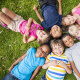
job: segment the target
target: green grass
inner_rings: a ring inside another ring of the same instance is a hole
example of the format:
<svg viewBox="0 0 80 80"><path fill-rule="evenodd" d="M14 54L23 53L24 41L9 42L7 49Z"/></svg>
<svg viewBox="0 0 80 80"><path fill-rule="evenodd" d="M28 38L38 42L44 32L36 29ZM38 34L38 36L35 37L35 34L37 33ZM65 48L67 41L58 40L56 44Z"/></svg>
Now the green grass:
<svg viewBox="0 0 80 80"><path fill-rule="evenodd" d="M11 65L14 61L25 53L26 53L26 52L29 48L33 46L34 47L36 48L40 46L37 42L36 40L33 42L26 44L24 44L22 40L23 40L23 37L20 33L14 32L10 30L8 30L0 26L0 80L9 72L8 70ZM13 11L17 14L23 16L24 19L28 20L29 17L31 17L35 19L39 24L40 22L35 13L33 10L33 7L36 3L36 5L40 5L38 4L38 0L0 0L0 11L2 7L6 7ZM62 0L63 15L64 15L68 14L71 10L73 8L80 2L79 0ZM41 69L38 74L35 78L34 80L40 80L41 76L45 74L46 72L46 70ZM68 74L67 73L64 79L65 80L76 80L76 79L73 74L70 75ZM40 11L39 11L40 13L42 12Z"/></svg>

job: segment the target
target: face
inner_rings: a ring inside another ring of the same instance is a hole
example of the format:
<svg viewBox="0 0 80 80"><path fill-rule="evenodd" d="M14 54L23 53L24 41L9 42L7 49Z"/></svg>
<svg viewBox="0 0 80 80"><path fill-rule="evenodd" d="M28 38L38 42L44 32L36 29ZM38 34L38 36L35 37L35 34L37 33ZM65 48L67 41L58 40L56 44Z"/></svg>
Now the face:
<svg viewBox="0 0 80 80"><path fill-rule="evenodd" d="M75 24L75 22L77 18L73 16L69 15L64 19L65 24L68 25L72 25L74 22Z"/></svg>
<svg viewBox="0 0 80 80"><path fill-rule="evenodd" d="M44 41L49 35L44 31L42 30L37 30L36 33L37 37L38 35L38 40Z"/></svg>
<svg viewBox="0 0 80 80"><path fill-rule="evenodd" d="M56 55L61 56L62 53L63 55L64 47L59 44L55 44L57 45L52 45L53 49L52 47L52 50Z"/></svg>
<svg viewBox="0 0 80 80"><path fill-rule="evenodd" d="M35 56L38 57L46 57L48 54L50 50L48 46L46 45L42 45L42 46L38 48L36 53Z"/></svg>
<svg viewBox="0 0 80 80"><path fill-rule="evenodd" d="M79 26L78 31L76 34L76 37L79 38L80 38L80 28Z"/></svg>
<svg viewBox="0 0 80 80"><path fill-rule="evenodd" d="M72 37L68 35L69 36L64 37L62 41L64 42L65 46L70 47L74 45L74 41Z"/></svg>
<svg viewBox="0 0 80 80"><path fill-rule="evenodd" d="M54 37L52 38L57 38L61 36L62 32L60 27L56 25L54 25L51 29L50 34Z"/></svg>

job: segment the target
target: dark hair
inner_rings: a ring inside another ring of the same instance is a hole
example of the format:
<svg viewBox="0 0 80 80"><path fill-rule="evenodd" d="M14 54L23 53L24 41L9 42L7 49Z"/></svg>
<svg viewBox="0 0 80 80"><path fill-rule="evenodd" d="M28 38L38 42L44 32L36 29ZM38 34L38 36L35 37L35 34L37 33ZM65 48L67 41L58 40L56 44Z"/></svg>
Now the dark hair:
<svg viewBox="0 0 80 80"><path fill-rule="evenodd" d="M38 41L40 45L41 44L48 43L50 41L51 37L50 34L44 41L40 40Z"/></svg>
<svg viewBox="0 0 80 80"><path fill-rule="evenodd" d="M66 33L62 35L61 39L63 42L63 38L65 38L67 36L74 37L72 36L68 33Z"/></svg>
<svg viewBox="0 0 80 80"><path fill-rule="evenodd" d="M52 50L50 46L50 44L46 43L39 45L41 46L45 45L49 47L50 51L49 49L49 54Z"/></svg>
<svg viewBox="0 0 80 80"><path fill-rule="evenodd" d="M58 39L53 39L55 40L51 40L50 43L51 49L53 44L55 44L53 45L59 44L64 47L64 42L63 44L62 40Z"/></svg>

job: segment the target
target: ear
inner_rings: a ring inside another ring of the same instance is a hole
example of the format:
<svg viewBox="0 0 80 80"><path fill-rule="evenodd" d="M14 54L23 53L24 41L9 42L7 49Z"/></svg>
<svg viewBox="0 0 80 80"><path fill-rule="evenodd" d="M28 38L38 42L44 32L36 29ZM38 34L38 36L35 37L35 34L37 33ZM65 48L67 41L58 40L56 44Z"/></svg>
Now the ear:
<svg viewBox="0 0 80 80"><path fill-rule="evenodd" d="M50 29L50 34L52 34L51 31Z"/></svg>

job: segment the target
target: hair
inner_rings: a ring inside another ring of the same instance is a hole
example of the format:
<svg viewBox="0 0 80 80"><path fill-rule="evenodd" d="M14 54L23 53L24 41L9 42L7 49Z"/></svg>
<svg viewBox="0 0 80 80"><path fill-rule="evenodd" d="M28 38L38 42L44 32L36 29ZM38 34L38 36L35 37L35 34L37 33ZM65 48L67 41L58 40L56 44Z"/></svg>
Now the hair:
<svg viewBox="0 0 80 80"><path fill-rule="evenodd" d="M75 25L70 25L68 31L72 36L76 36L75 35L78 31L78 29L79 25L77 24Z"/></svg>
<svg viewBox="0 0 80 80"><path fill-rule="evenodd" d="M50 34L46 39L42 41L42 40L37 41L39 42L39 44L49 43L48 42L50 41L51 37Z"/></svg>
<svg viewBox="0 0 80 80"><path fill-rule="evenodd" d="M44 45L48 46L50 50L49 49L49 54L52 50L50 44L46 43L42 44L41 43L40 47Z"/></svg>
<svg viewBox="0 0 80 80"><path fill-rule="evenodd" d="M53 43L55 45L59 44L58 45L60 44L64 49L64 42L63 44L62 40L58 39L53 39L55 40L51 40L50 43L51 49L53 46L52 47Z"/></svg>
<svg viewBox="0 0 80 80"><path fill-rule="evenodd" d="M67 36L74 37L68 33L66 33L62 35L61 39L63 42L63 38L65 38Z"/></svg>

